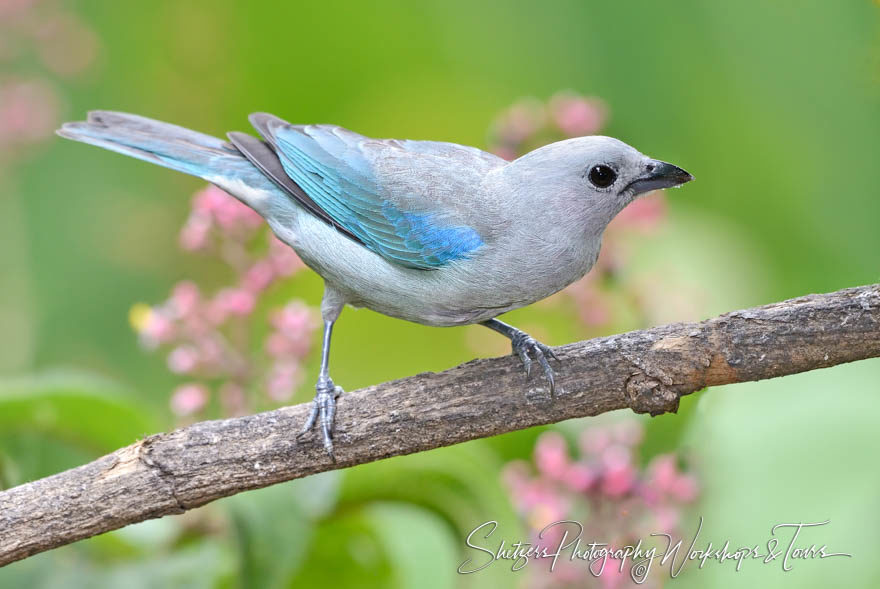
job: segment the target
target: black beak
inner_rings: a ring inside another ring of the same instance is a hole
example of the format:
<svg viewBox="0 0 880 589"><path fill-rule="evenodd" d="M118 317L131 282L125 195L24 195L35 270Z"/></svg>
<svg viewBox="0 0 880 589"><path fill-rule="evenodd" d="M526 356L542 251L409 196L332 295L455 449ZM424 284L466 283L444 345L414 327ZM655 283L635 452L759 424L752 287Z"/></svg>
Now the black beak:
<svg viewBox="0 0 880 589"><path fill-rule="evenodd" d="M679 186L694 179L692 175L681 168L671 164L657 160L650 160L645 167L644 173L638 178L630 183L624 190L631 190L633 195L637 195L654 190Z"/></svg>

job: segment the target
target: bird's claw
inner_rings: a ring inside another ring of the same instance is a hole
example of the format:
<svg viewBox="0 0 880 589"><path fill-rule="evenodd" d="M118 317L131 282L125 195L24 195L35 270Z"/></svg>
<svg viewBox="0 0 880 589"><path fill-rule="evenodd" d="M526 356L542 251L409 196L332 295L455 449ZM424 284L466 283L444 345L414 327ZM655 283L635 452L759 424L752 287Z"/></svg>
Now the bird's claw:
<svg viewBox="0 0 880 589"><path fill-rule="evenodd" d="M526 371L527 377L531 377L532 355L540 365L549 384L551 395L555 393L555 375L547 359L549 357L559 362L559 359L550 347L536 340L525 332L519 331L511 338L513 352L518 355Z"/></svg>
<svg viewBox="0 0 880 589"><path fill-rule="evenodd" d="M344 392L342 388L334 385L330 378L321 377L316 386L316 393L310 414L303 429L299 435L301 436L309 432L315 426L320 416L320 423L325 451L335 460L333 449L332 436L336 410L336 399Z"/></svg>

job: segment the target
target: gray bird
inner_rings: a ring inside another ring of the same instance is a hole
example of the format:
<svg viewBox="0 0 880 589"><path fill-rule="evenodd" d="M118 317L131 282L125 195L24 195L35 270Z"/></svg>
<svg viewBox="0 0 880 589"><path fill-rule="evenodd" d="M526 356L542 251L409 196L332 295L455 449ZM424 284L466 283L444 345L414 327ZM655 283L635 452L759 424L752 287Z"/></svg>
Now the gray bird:
<svg viewBox="0 0 880 589"><path fill-rule="evenodd" d="M294 249L305 263L325 280L321 310L324 323L321 366L312 410L302 434L320 422L325 450L333 457L332 431L337 397L344 391L331 380L328 367L332 328L344 306L367 307L382 314L432 326L484 325L508 337L528 374L534 361L540 365L552 395L556 383L548 358L555 358L552 349L495 317L543 299L584 276L596 262L605 226L635 197L651 190L679 186L693 177L679 167L647 157L621 141L600 135L575 138L544 146L510 162L475 148L445 142L373 139L334 125L292 125L270 114L256 113L249 117L262 139L243 133L229 133L226 141L181 127L126 113L93 111L85 122L66 123L57 133L63 137L98 146L190 174L213 183L259 213L281 240Z"/></svg>

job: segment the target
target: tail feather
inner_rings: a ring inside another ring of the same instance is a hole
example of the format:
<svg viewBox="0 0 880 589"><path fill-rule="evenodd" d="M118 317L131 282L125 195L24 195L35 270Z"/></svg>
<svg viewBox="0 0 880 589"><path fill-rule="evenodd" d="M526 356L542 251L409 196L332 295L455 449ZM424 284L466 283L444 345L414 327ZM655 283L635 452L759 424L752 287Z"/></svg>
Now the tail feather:
<svg viewBox="0 0 880 589"><path fill-rule="evenodd" d="M227 176L243 179L242 175L259 173L240 153L235 147L223 140L178 126L127 113L107 111L91 111L84 122L65 123L56 133L62 137L94 145L182 172L206 179Z"/></svg>

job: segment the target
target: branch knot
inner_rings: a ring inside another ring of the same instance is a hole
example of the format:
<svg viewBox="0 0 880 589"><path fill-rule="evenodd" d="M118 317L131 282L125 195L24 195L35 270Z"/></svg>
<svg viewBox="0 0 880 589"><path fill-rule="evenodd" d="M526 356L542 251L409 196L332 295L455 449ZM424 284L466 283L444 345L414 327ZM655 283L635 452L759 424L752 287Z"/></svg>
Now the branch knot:
<svg viewBox="0 0 880 589"><path fill-rule="evenodd" d="M640 371L631 375L627 380L625 386L626 396L629 407L636 413L647 413L654 416L669 412L676 413L679 406L680 395L671 388L659 380Z"/></svg>

